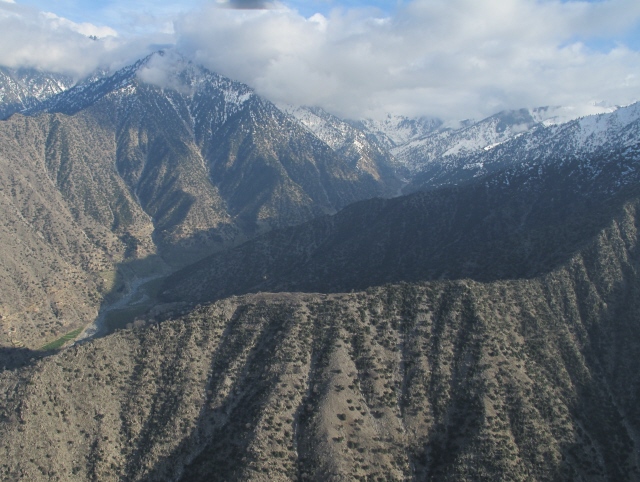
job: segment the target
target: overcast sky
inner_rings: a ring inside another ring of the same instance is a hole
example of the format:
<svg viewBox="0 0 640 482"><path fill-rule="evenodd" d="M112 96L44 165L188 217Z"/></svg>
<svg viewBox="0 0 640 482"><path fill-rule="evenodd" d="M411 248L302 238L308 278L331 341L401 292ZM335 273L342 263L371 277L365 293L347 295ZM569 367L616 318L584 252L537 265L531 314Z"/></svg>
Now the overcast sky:
<svg viewBox="0 0 640 482"><path fill-rule="evenodd" d="M587 113L601 105L624 105L638 100L640 89L640 2L636 0L576 1L543 0L277 0L161 1L101 0L0 0L0 65L25 66L70 73L79 77L100 66L119 67L155 49L171 46L213 70L251 85L261 94L274 101L321 106L333 113L349 118L378 117L387 113L436 116L447 120L484 117L503 109L549 105L573 106Z"/></svg>

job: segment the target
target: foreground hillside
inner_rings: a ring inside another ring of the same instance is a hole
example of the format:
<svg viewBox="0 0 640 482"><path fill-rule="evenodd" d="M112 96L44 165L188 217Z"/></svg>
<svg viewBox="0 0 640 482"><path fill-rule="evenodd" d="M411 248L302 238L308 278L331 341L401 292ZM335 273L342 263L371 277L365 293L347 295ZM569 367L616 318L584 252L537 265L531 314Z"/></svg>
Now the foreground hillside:
<svg viewBox="0 0 640 482"><path fill-rule="evenodd" d="M637 480L640 476L638 454L640 443L639 364L640 332L637 325L640 296L638 238L638 199L626 202L610 222L556 268L532 278L483 282L459 280L390 285L347 294L256 294L205 305L162 324L148 318L146 327L125 331L69 349L20 370L1 372L0 475L7 480L585 480Z"/></svg>

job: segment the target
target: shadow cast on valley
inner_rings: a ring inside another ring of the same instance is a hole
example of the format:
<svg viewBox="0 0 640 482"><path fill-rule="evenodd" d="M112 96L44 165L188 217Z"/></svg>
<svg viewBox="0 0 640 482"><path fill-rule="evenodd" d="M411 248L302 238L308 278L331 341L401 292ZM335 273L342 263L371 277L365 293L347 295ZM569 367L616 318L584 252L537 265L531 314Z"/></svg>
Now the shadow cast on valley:
<svg viewBox="0 0 640 482"><path fill-rule="evenodd" d="M0 347L0 371L7 370L13 370L28 366L49 355L54 353L53 351L33 350L27 348L9 347Z"/></svg>

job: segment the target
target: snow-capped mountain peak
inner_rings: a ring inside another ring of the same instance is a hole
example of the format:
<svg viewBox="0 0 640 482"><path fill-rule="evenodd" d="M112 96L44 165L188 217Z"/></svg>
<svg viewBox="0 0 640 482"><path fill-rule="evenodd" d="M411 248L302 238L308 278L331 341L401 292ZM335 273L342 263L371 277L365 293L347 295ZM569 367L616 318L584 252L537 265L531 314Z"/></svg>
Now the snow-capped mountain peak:
<svg viewBox="0 0 640 482"><path fill-rule="evenodd" d="M193 118L201 103L215 98L217 102L222 102L225 106L218 108L218 123L242 108L243 104L255 96L254 91L246 85L221 76L193 63L178 53L171 50L156 52L112 74L93 81L79 84L44 102L40 105L25 111L26 114L36 114L40 112L58 112L70 115L87 108L104 98L113 97L121 103L134 103L140 101L140 95L147 96L153 92L162 99L157 101L178 111L188 124L193 124ZM183 104L179 109L176 103Z"/></svg>

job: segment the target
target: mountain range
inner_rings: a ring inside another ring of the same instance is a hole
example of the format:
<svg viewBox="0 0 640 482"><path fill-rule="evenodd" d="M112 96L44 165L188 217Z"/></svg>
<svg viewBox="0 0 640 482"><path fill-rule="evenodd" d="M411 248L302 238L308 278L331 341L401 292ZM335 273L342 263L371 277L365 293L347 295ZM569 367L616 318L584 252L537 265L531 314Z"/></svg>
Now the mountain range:
<svg viewBox="0 0 640 482"><path fill-rule="evenodd" d="M102 73L78 83L37 72L1 70L3 119L0 123L0 371L0 479L7 480L535 480L615 481L640 479L639 301L640 109L637 103L608 113L561 122L562 108L523 109L453 124L426 117L413 119L391 115L381 121L342 119L317 107L272 104L246 85L218 75L170 51L163 50L114 73Z"/></svg>
<svg viewBox="0 0 640 482"><path fill-rule="evenodd" d="M331 213L357 200L396 193L401 183L382 157L361 170L358 161L335 152L292 118L242 84L221 77L172 54L160 52L106 77L77 85L0 124L0 146L3 165L0 182L4 192L5 234L4 288L0 302L8 341L34 347L83 325L96 316L104 296L123 287L119 281L194 261L206 254L243 241L261 231L302 222L320 214ZM68 298L61 286L82 286ZM20 243L16 244L13 225L20 225ZM157 262L143 262L157 255ZM176 86L166 89L158 83Z"/></svg>

